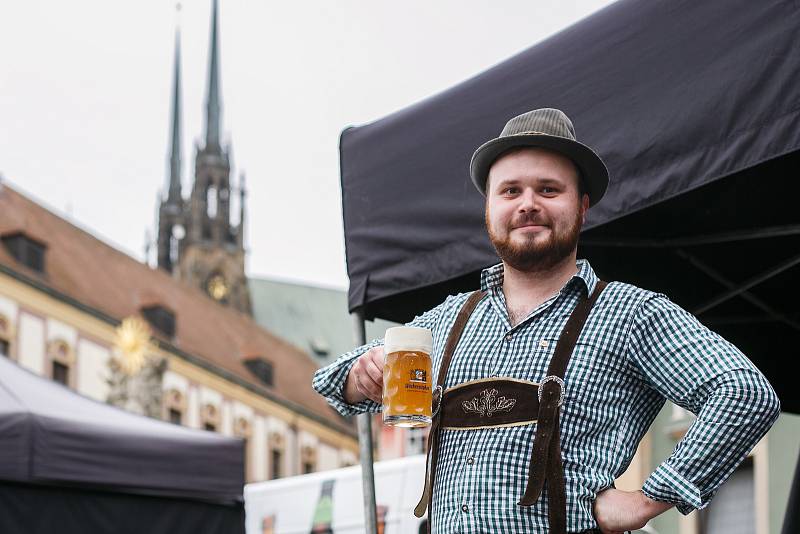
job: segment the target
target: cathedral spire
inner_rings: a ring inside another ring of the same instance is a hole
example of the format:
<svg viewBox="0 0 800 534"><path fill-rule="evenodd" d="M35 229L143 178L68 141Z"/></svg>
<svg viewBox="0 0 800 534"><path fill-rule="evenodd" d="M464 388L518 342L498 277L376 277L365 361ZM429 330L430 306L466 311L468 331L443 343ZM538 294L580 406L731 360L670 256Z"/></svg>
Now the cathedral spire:
<svg viewBox="0 0 800 534"><path fill-rule="evenodd" d="M217 0L212 0L213 5L212 9L211 30L209 50L209 72L207 98L206 135L206 150L220 150L221 111L220 94L219 69L218 20L218 4Z"/></svg>
<svg viewBox="0 0 800 534"><path fill-rule="evenodd" d="M171 137L170 163L169 168L168 203L173 204L179 204L181 199L181 93L180 46L180 29L176 26L175 37L174 60Z"/></svg>

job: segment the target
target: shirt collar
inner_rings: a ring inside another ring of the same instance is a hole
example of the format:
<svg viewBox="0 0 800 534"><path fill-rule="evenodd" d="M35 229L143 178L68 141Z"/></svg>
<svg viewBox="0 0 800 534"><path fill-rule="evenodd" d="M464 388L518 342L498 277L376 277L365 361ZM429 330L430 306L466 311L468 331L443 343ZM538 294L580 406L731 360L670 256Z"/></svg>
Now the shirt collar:
<svg viewBox="0 0 800 534"><path fill-rule="evenodd" d="M576 261L577 272L565 285L565 287L578 283L583 285L587 291L587 295L591 295L598 280L597 276L587 260L580 259ZM481 274L481 290L486 291L502 287L504 276L503 264L499 263L491 267L484 269Z"/></svg>

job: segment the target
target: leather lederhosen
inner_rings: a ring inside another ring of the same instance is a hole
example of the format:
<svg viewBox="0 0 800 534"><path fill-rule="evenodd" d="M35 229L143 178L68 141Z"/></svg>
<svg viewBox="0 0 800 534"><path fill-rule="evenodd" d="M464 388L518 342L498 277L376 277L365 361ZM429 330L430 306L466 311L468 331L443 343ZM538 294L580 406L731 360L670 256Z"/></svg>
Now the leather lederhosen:
<svg viewBox="0 0 800 534"><path fill-rule="evenodd" d="M526 489L518 504L522 506L532 506L537 502L546 482L549 496L548 521L550 534L566 534L566 494L559 435L559 409L563 401L565 372L576 343L592 307L607 284L599 280L592 295L579 301L563 328L545 378L539 383L504 377L473 380L442 390L453 355L467 321L485 292L477 291L471 294L459 313L446 341L434 396L434 413L428 441L428 456L423 494L415 510L415 515L420 518L432 504L432 493L437 464L441 429L467 430L524 425L537 422ZM428 519L428 534L431 532L432 512Z"/></svg>

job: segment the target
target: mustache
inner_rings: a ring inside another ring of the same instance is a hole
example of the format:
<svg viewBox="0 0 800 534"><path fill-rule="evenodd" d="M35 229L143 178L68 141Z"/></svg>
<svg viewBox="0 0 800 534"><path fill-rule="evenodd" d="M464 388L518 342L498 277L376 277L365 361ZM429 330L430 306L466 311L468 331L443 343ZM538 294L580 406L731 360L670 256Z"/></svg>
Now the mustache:
<svg viewBox="0 0 800 534"><path fill-rule="evenodd" d="M511 220L510 228L517 228L526 225L534 225L549 226L549 222L539 216L524 215Z"/></svg>

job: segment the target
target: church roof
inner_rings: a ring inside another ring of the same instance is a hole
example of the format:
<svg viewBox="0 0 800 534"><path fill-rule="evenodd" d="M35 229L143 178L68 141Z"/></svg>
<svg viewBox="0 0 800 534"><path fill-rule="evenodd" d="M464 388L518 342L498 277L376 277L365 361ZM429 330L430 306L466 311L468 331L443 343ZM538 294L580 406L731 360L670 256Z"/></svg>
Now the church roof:
<svg viewBox="0 0 800 534"><path fill-rule="evenodd" d="M311 380L317 365L309 355L260 327L251 317L213 301L198 289L173 278L163 270L149 267L62 218L2 182L0 186L0 235L5 236L21 232L46 246L44 274L18 263L5 247L0 246L0 271L11 275L113 325L129 316L139 314L142 307L160 305L174 312L176 321L175 336L169 340L154 329L153 336L162 347L245 387L336 430L355 436L353 422L341 418L311 387ZM248 370L243 360L260 356L273 364L275 385L267 387Z"/></svg>

